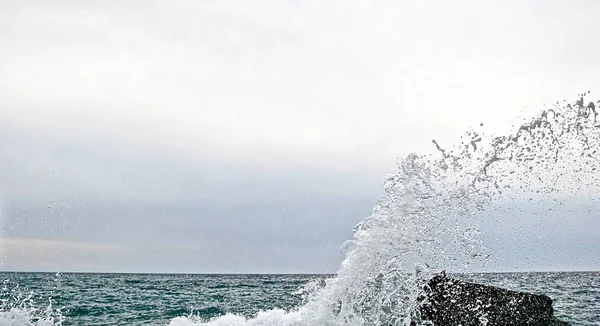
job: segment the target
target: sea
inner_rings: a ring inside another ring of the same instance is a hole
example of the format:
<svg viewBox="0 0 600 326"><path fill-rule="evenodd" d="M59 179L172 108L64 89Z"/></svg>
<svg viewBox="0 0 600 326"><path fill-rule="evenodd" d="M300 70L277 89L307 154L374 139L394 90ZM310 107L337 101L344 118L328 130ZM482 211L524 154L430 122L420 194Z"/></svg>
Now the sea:
<svg viewBox="0 0 600 326"><path fill-rule="evenodd" d="M180 325L182 320L189 325L207 323L227 314L242 316L251 321L261 311L285 310L292 311L302 305L306 299L303 294L306 284L334 277L331 275L240 275L166 274L104 274L82 273L6 273L0 273L3 283L1 297L3 308L0 314L0 325L24 326L47 322L51 325L77 326L90 325ZM547 295L552 298L555 316L574 325L600 325L600 272L529 272L525 273L498 273L454 274L453 277L520 291ZM276 316L272 325L283 325Z"/></svg>
<svg viewBox="0 0 600 326"><path fill-rule="evenodd" d="M600 325L600 272L528 273L473 273L485 270L490 254L481 235L480 223L493 208L522 200L538 203L549 211L575 201L598 205L600 198L600 122L596 108L600 101L587 101L588 91L572 102L563 101L546 107L536 116L515 128L513 133L505 135L486 135L483 129L466 131L459 144L448 144L433 139L434 154L411 154L398 160L397 169L388 175L383 182L383 195L376 201L372 212L353 228L351 237L339 247L345 257L335 275L185 275L32 273L1 273L0 326L126 325L215 326L349 326L409 325L413 321L424 324L419 318L419 300L429 279L441 270L462 271L454 277L509 289L548 295L554 300L555 316L574 325ZM531 218L543 219L547 211L530 213ZM599 215L583 205L584 213Z"/></svg>

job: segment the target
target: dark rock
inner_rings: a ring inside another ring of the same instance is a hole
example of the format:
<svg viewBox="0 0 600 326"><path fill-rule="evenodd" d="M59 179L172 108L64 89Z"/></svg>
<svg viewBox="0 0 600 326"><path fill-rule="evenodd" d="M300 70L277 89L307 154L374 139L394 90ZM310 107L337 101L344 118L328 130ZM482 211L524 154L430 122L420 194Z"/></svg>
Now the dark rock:
<svg viewBox="0 0 600 326"><path fill-rule="evenodd" d="M505 325L523 326L527 325L544 326L568 326L568 323L557 320L553 315L552 300L547 296L507 290L501 288L466 282L449 278L442 274L431 279L426 286L424 295L419 299L421 317L422 321L430 321L436 326L478 326L486 324L490 326Z"/></svg>

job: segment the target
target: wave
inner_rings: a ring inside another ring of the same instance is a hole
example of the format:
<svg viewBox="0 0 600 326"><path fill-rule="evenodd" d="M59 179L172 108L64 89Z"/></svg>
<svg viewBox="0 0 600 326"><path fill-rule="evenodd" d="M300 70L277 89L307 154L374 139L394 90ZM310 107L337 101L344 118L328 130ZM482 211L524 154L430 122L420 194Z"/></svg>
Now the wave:
<svg viewBox="0 0 600 326"><path fill-rule="evenodd" d="M439 152L437 156L412 154L399 161L397 170L386 178L383 186L384 194L377 202L372 213L354 228L354 238L341 245L346 257L335 277L328 279L321 285L311 283L307 287L305 304L291 311L277 310L264 311L249 319L239 316L227 315L206 321L190 317L175 318L170 322L170 326L209 325L213 326L270 325L293 326L328 325L408 325L411 321L421 324L416 302L425 282L435 273L444 269L465 272L484 266L490 256L482 243L477 215L495 202L523 196L542 196L555 193L566 194L578 194L580 190L600 184L597 174L600 127L597 122L596 103L585 101L586 92L575 103L559 102L518 128L514 134L500 137L488 137L483 132L470 131L463 136L462 143L446 150L434 139L433 144Z"/></svg>

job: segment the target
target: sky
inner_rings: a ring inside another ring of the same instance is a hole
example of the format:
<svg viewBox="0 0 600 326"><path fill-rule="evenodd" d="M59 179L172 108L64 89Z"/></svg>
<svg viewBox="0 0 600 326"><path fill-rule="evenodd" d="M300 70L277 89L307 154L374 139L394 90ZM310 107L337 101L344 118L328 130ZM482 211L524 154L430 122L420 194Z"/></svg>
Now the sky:
<svg viewBox="0 0 600 326"><path fill-rule="evenodd" d="M0 270L39 271L226 273L335 273L342 259L338 246L352 236L352 227L370 214L386 175L393 171L398 157L435 151L430 139L452 146L465 131L483 123L487 133L505 134L542 105L575 98L581 91L599 92L600 51L596 1L396 1L336 0L102 1L0 1ZM544 222L508 212L484 220L484 235L492 254L491 270L600 270L599 207L578 203L582 213L565 221L559 214ZM536 210L529 202L519 203L527 213ZM537 238L527 235L536 226Z"/></svg>

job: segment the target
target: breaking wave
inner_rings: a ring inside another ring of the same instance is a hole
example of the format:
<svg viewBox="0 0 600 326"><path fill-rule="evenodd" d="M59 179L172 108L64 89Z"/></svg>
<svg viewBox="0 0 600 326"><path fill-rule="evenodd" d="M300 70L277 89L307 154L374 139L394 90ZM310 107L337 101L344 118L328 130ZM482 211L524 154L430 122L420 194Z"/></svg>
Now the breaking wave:
<svg viewBox="0 0 600 326"><path fill-rule="evenodd" d="M589 197L597 196L599 182L597 175L600 126L597 121L596 102L585 102L586 92L575 103L559 102L546 109L537 117L518 127L514 134L500 137L488 137L483 132L471 131L464 135L460 145L445 149L438 141L432 141L439 154L421 156L414 153L399 161L397 170L388 176L383 184L384 194L377 202L372 213L355 227L353 239L344 243L341 248L346 257L335 277L307 285L305 303L294 311L273 310L261 312L251 319L228 314L208 321L190 317L178 317L169 322L171 326L203 325L223 326L244 325L252 326L267 325L408 325L411 321L421 324L416 298L427 280L434 274L444 269L461 272L477 269L485 265L489 255L481 240L477 216L495 202L522 196L549 197L555 201L568 200L571 194L581 196L580 190L584 189Z"/></svg>

